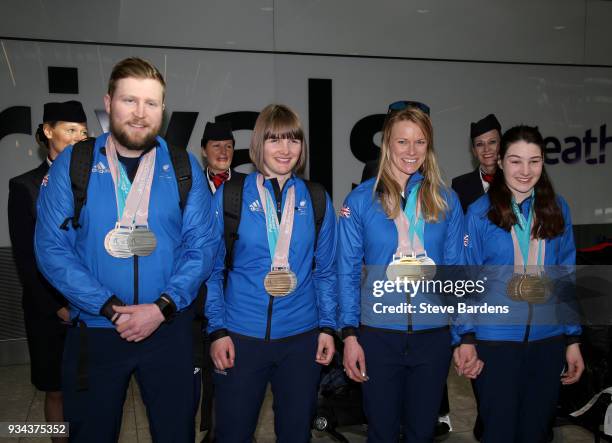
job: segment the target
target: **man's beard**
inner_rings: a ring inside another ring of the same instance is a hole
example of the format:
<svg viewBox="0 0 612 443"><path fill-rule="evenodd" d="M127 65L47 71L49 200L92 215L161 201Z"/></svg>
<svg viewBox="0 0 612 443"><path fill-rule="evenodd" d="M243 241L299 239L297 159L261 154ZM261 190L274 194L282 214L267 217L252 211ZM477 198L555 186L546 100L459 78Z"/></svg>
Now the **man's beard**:
<svg viewBox="0 0 612 443"><path fill-rule="evenodd" d="M139 141L129 136L128 133L118 126L111 117L110 120L110 132L119 144L129 150L138 151L145 151L154 147L157 143L156 138L159 133L161 127L161 123L158 127L152 129L146 134L144 138Z"/></svg>

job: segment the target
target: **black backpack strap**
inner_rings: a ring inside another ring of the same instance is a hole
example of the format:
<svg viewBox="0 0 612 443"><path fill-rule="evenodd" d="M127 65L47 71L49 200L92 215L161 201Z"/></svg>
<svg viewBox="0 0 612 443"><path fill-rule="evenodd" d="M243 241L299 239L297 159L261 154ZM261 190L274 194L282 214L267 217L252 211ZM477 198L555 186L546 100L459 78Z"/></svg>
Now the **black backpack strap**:
<svg viewBox="0 0 612 443"><path fill-rule="evenodd" d="M325 197L325 188L319 183L312 182L307 180L303 180L310 195L310 199L312 202L312 207L314 215L315 229L315 242L313 250L316 253L319 240L319 232L321 232L321 226L323 226L323 220L325 217L325 212L327 209L327 200ZM312 264L312 269L317 267L313 253Z"/></svg>
<svg viewBox="0 0 612 443"><path fill-rule="evenodd" d="M225 182L223 186L223 204L224 212L223 216L224 222L224 238L226 250L225 261L225 266L226 270L232 269L233 263L233 250L235 241L238 239L238 229L240 222L242 203L243 188L246 175L240 174L236 174L232 179Z"/></svg>
<svg viewBox="0 0 612 443"><path fill-rule="evenodd" d="M304 180L312 201L315 223L315 237L314 250L316 251L318 240L318 238L326 212L326 193L324 188L321 184L305 180Z"/></svg>
<svg viewBox="0 0 612 443"><path fill-rule="evenodd" d="M74 215L65 219L60 228L64 230L68 230L68 223L72 221L72 226L75 230L80 226L78 222L82 208L86 203L88 186L93 162L93 154L95 143L95 138L88 138L75 144L71 154L70 167L69 172L74 201Z"/></svg>
<svg viewBox="0 0 612 443"><path fill-rule="evenodd" d="M179 204L181 211L183 210L187 200L187 198L192 186L192 171L188 153L186 149L177 147L172 145L168 145L168 148L174 170L179 192Z"/></svg>

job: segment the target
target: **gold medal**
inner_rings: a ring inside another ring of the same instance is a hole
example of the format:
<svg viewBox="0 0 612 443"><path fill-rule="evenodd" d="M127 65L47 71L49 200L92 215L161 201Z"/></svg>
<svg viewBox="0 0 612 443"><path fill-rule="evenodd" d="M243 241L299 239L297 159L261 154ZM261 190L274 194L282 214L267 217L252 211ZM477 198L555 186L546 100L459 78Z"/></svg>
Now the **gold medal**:
<svg viewBox="0 0 612 443"><path fill-rule="evenodd" d="M395 254L392 261L388 266L386 272L388 280L394 281L398 279L403 280L418 280L423 278L430 279L435 276L436 268L435 262L426 255L418 257L414 254L399 257Z"/></svg>
<svg viewBox="0 0 612 443"><path fill-rule="evenodd" d="M289 268L285 268L283 269L273 269L264 277L264 288L269 295L276 297L286 296L294 291L297 285L297 276Z"/></svg>
<svg viewBox="0 0 612 443"><path fill-rule="evenodd" d="M436 264L433 259L425 255L426 256L419 257L420 262L422 269L423 277L428 280L432 280L435 276L436 272Z"/></svg>
<svg viewBox="0 0 612 443"><path fill-rule="evenodd" d="M540 276L527 274L514 274L508 283L507 288L507 294L510 299L517 301L522 301L530 303L539 304L544 303L549 298L550 288L547 279Z"/></svg>
<svg viewBox="0 0 612 443"><path fill-rule="evenodd" d="M386 272L388 280L394 281L398 279L416 280L420 279L423 275L420 262L415 256L404 256L400 257L394 256L394 258L387 268Z"/></svg>

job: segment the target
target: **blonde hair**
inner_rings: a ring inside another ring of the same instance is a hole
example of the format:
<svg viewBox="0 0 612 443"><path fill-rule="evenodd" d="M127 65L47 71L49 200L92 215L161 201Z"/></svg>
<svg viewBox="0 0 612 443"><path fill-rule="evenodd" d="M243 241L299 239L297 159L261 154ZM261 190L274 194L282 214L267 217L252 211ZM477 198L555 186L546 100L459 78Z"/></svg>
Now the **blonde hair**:
<svg viewBox="0 0 612 443"><path fill-rule="evenodd" d="M391 172L390 145L391 132L395 124L402 121L408 121L417 125L424 135L427 142L427 150L424 161L419 170L424 177L419 192L420 207L424 219L428 222L437 222L448 209L448 205L441 193L441 188L445 186L441 176L434 149L432 124L428 115L416 108L406 108L406 109L393 113L386 119L383 129L381 160L379 166L374 192L381 191L380 198L382 206L388 217L393 219L398 216L401 210L401 195L403 191Z"/></svg>
<svg viewBox="0 0 612 443"><path fill-rule="evenodd" d="M266 140L271 138L286 139L296 139L302 141L302 146L299 158L297 163L293 169L293 173L301 173L305 166L307 157L307 144L303 129L298 115L286 105L270 104L261 111L256 121L251 140L249 151L250 158L256 169L261 172L264 171L264 144Z"/></svg>
<svg viewBox="0 0 612 443"><path fill-rule="evenodd" d="M125 78L150 79L156 80L162 85L163 97L165 97L165 91L166 85L163 77L159 70L151 63L143 59L136 57L130 57L120 61L114 66L109 79L108 88L108 95L112 97L118 81Z"/></svg>

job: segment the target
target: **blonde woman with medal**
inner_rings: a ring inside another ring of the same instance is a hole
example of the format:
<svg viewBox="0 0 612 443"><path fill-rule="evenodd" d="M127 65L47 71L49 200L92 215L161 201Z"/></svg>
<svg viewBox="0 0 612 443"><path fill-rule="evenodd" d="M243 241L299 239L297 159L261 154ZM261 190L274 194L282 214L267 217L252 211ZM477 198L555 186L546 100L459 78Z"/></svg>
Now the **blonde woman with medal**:
<svg viewBox="0 0 612 443"><path fill-rule="evenodd" d="M404 429L404 441L415 442L433 441L435 426L452 353L449 314L412 312L406 305L423 303L438 307L445 302L439 295L415 294L414 298L398 290L385 294L375 294L373 288L377 281L401 279L424 280L432 277L441 266L463 264L462 232L463 214L459 201L454 192L443 184L434 149L432 123L427 113L408 102L399 102L390 107L383 129L382 154L377 176L364 182L349 194L340 213L337 256L340 299L340 325L344 341L344 368L350 378L363 384L364 409L368 420L368 442L398 442L400 426ZM360 278L363 263L367 274L365 283L360 289Z"/></svg>
<svg viewBox="0 0 612 443"><path fill-rule="evenodd" d="M477 353L485 368L474 372L470 364L455 362L459 372L465 372L472 378L476 377L476 387L479 398L479 411L484 427L483 442L517 443L546 441L550 422L554 416L560 385L576 383L585 368L579 346L580 326L563 317L550 321L550 313L557 313L572 300L563 299L563 274L571 275L571 269L575 263L575 249L569 207L563 198L555 194L544 167L544 140L536 127L515 126L503 134L497 171L488 193L470 206L466 216L467 241L466 258L469 265L479 266L482 276L493 275L482 301L492 305L509 305L509 316L495 318L477 313L470 328L465 329L456 355Z"/></svg>
<svg viewBox="0 0 612 443"><path fill-rule="evenodd" d="M296 443L310 441L310 424L315 411L321 365L328 365L334 353L333 335L336 325L336 285L335 262L336 226L334 210L329 196L325 195L326 210L319 234L315 234L313 205L306 183L296 175L304 166L307 156L306 140L299 118L291 109L282 105L269 105L261 111L252 134L250 156L257 170L246 177L243 185L240 221L231 256L232 262L223 281L224 252L218 253L216 269L207 284L206 316L209 320L208 331L211 342L211 355L214 365L216 436L217 443L249 442L254 432L267 385L271 384L274 400L275 430L279 442ZM224 184L215 195L218 224L221 236L224 229Z"/></svg>

